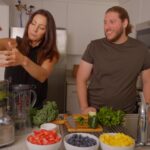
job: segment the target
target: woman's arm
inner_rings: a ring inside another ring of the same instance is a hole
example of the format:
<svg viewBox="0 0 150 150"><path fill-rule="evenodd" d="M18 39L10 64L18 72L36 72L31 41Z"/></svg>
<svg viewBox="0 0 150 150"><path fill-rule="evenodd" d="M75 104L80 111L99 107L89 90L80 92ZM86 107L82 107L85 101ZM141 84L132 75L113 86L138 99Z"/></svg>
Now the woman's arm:
<svg viewBox="0 0 150 150"><path fill-rule="evenodd" d="M21 65L22 65L25 70L33 77L38 80L38 81L43 82L47 79L48 79L48 78L52 71L55 63L56 63L56 59L55 58L51 61L48 59L47 59L43 62L41 66L39 65L38 65L29 59L28 57L24 56L23 60Z"/></svg>
<svg viewBox="0 0 150 150"><path fill-rule="evenodd" d="M44 82L48 77L52 71L53 67L56 62L56 61L55 57L51 62L49 59L47 59L40 65L37 64L30 59L26 56L24 56L17 48L13 48L10 50L0 51L0 60L1 58L0 65L2 67L7 67L20 65L34 78L41 82ZM12 47L11 43L9 46Z"/></svg>

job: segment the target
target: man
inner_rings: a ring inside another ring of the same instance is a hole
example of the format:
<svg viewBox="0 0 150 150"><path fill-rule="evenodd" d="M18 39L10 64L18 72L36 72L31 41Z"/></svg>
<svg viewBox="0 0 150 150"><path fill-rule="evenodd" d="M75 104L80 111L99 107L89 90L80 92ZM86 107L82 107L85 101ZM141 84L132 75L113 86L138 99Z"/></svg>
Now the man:
<svg viewBox="0 0 150 150"><path fill-rule="evenodd" d="M140 42L128 36L129 33L131 33L131 27L129 17L127 11L123 8L118 6L114 6L106 11L104 19L104 26L105 38L99 39L91 42L88 46L82 58L77 75L77 88L80 106L81 112L86 114L90 111L94 111L99 110L100 107L105 106L111 107L115 109L120 109L128 113L132 113L136 112L136 84L137 78L140 73L142 74L143 90L145 98L147 103L150 103L150 55L147 48ZM90 82L87 89L87 82L90 78Z"/></svg>

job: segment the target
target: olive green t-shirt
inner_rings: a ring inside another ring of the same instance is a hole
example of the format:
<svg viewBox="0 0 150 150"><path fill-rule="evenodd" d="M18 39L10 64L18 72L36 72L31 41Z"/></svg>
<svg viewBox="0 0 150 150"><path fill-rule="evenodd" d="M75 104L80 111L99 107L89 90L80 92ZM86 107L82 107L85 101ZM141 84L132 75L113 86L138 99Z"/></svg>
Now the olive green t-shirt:
<svg viewBox="0 0 150 150"><path fill-rule="evenodd" d="M90 82L88 88L88 100L90 105L98 109L102 106L107 106L112 107L115 109L121 109L128 113L134 112L136 108L136 83L139 73L143 70L150 68L150 54L145 45L140 42L130 37L125 43L121 44L115 44L110 42L106 40L106 38L96 40L91 42L88 46L82 58L85 61L93 65L93 69L91 75Z"/></svg>

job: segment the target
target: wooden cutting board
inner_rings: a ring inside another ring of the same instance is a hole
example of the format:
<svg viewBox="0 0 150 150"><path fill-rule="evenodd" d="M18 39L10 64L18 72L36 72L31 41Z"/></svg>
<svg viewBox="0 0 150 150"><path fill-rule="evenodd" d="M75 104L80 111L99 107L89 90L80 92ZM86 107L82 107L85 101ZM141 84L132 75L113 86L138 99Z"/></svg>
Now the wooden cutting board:
<svg viewBox="0 0 150 150"><path fill-rule="evenodd" d="M88 125L88 115L74 114L72 116L75 121L76 125L76 128L71 127L67 120L65 119L65 124L68 131L69 132L102 132L103 130L102 126L99 125L98 127L94 129L95 128L89 128ZM85 120L83 125L80 125L76 120L79 116L83 117ZM68 116L66 114L65 118Z"/></svg>
<svg viewBox="0 0 150 150"><path fill-rule="evenodd" d="M57 124L59 125L64 124L65 124L66 119L65 121L65 119L67 115L65 114L59 114L57 118L53 121L51 122Z"/></svg>

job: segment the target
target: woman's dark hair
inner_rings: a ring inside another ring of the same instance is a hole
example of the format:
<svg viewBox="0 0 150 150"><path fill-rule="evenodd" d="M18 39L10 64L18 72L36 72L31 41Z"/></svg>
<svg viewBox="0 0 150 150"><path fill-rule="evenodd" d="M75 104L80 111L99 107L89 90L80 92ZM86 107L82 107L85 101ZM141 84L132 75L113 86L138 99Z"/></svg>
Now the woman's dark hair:
<svg viewBox="0 0 150 150"><path fill-rule="evenodd" d="M130 23L130 19L127 11L123 8L119 6L114 6L110 8L106 11L106 13L111 12L117 12L118 13L121 20L124 21L126 18L128 20L128 24L126 28L126 35L127 35L132 32L132 25Z"/></svg>
<svg viewBox="0 0 150 150"><path fill-rule="evenodd" d="M31 15L26 25L26 26L23 38L21 43L19 44L18 45L19 50L25 55L28 55L31 45L30 47L30 41L28 37L28 30L29 26L32 22L33 18L38 14L42 15L42 16L46 17L47 21L46 31L45 35L42 40L40 44L40 49L37 56L37 62L38 64L42 64L43 61L48 58L51 60L55 57L58 61L59 57L59 54L57 49L56 40L56 27L54 19L52 15L49 11L41 9L39 10L38 10Z"/></svg>

